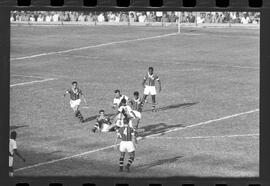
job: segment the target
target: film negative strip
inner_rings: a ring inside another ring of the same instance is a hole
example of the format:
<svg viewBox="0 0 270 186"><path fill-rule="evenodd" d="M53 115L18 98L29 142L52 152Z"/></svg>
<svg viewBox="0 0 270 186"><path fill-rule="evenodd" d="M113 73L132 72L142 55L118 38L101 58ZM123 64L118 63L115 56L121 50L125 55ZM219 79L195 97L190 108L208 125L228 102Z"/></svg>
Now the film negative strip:
<svg viewBox="0 0 270 186"><path fill-rule="evenodd" d="M0 114L0 185L25 186L43 185L50 186L98 186L102 185L121 186L145 185L152 186L270 186L268 118L269 88L269 37L270 1L262 0L17 0L1 0L0 5L0 84L2 108Z"/></svg>

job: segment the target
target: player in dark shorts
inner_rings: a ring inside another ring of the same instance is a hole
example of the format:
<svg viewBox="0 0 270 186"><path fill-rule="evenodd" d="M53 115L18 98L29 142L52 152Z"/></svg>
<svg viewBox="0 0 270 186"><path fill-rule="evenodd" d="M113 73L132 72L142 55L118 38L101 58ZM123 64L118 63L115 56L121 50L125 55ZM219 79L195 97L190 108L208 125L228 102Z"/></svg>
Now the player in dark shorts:
<svg viewBox="0 0 270 186"><path fill-rule="evenodd" d="M157 74L154 73L154 71L153 67L149 67L148 70L147 74L145 75L142 83L144 90L144 94L142 102L142 106L144 104L148 95L150 94L152 98L152 111L155 112L156 110L156 94L157 94L155 85L155 81L158 81L159 85L159 92L161 92L161 82Z"/></svg>
<svg viewBox="0 0 270 186"><path fill-rule="evenodd" d="M80 122L84 122L84 119L79 109L80 103L81 103L81 99L80 98L82 97L86 105L87 105L87 103L83 94L82 90L78 88L78 84L75 80L73 83L72 81L72 87L65 92L64 96L65 98L66 94L70 94L70 105L74 112L75 116L75 117L79 118Z"/></svg>
<svg viewBox="0 0 270 186"><path fill-rule="evenodd" d="M127 162L126 168L127 172L130 172L130 167L134 160L135 156L135 144L137 144L137 141L134 130L133 128L129 126L129 120L126 116L124 119L124 126L119 129L117 133L118 138L121 139L120 145L119 148L120 153L119 166L119 171L121 172L123 171L125 154L127 152L129 155L128 164Z"/></svg>

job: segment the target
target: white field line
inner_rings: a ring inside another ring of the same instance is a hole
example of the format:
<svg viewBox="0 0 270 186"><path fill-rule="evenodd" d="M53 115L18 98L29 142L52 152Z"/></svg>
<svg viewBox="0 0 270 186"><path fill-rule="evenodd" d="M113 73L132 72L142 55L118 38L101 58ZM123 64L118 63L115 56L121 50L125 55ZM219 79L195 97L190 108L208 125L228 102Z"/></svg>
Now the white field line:
<svg viewBox="0 0 270 186"><path fill-rule="evenodd" d="M88 49L111 45L125 43L139 41L147 40L152 39L161 38L176 35L179 33L172 33L170 34L159 35L157 36L148 37L133 39L125 40L112 42L106 43L95 45L88 46L75 48L71 49L58 51L45 53L42 53L34 55L27 56L23 57L12 58L9 60L13 61L16 60L20 60L34 58L44 56L56 54L68 53L69 52L75 51Z"/></svg>
<svg viewBox="0 0 270 186"><path fill-rule="evenodd" d="M38 76L30 75L26 75L12 74L12 72L10 76L13 77L11 76L16 77L25 77L34 78L41 79L45 79L45 77Z"/></svg>
<svg viewBox="0 0 270 186"><path fill-rule="evenodd" d="M243 137L250 137L259 136L259 134L242 134L240 135L231 135L215 136L202 136L186 137L163 137L165 136L156 137L153 136L148 138L152 139L150 138L155 139L203 139L218 138L228 138Z"/></svg>
<svg viewBox="0 0 270 186"><path fill-rule="evenodd" d="M48 78L46 79L33 81L20 83L10 85L10 87L21 86L31 84L44 82L49 81L55 80L55 78Z"/></svg>
<svg viewBox="0 0 270 186"><path fill-rule="evenodd" d="M97 152L112 148L116 146L116 145L111 145L105 147L81 153L66 157L49 161L36 164L20 168L13 170L16 172L32 168L50 164L65 160L81 156L86 155ZM220 118L207 121L191 125L181 128L172 129L165 132L162 132L162 134L166 133L173 132L180 130L183 130L188 128L197 127L197 126L209 124L214 122L223 120L236 117L239 116L256 112L260 111L258 110L260 109L255 109L250 111L249 111L227 116ZM161 134L160 132L159 134L155 134L144 137L138 137L137 139L139 140L147 138L150 138ZM120 144L116 144L118 145Z"/></svg>

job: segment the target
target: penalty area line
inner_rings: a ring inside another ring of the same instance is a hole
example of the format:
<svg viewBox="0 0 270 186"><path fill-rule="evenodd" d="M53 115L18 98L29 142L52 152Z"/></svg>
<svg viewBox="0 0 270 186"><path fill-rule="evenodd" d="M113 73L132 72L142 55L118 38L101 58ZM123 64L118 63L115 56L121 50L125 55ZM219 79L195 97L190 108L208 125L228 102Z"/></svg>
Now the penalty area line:
<svg viewBox="0 0 270 186"><path fill-rule="evenodd" d="M165 132L160 133L151 135L144 137L138 137L137 139L139 140L147 138L149 138L163 134L173 132L180 130L184 130L185 129L199 126L209 124L214 122L228 119L243 115L252 113L260 111L258 110L260 109L255 109L246 112L242 112L237 114L227 116L202 122L191 125L181 128L172 129ZM14 170L14 172L16 172L32 168L50 164L73 158L101 151L115 147L116 145L111 145L105 147L81 153L66 157L49 161L36 164L20 168ZM120 144L116 144L118 145Z"/></svg>
<svg viewBox="0 0 270 186"><path fill-rule="evenodd" d="M37 83L45 82L49 81L56 80L55 78L46 78L48 79L38 80L27 82L20 83L12 84L11 83L10 87L20 86L32 84Z"/></svg>

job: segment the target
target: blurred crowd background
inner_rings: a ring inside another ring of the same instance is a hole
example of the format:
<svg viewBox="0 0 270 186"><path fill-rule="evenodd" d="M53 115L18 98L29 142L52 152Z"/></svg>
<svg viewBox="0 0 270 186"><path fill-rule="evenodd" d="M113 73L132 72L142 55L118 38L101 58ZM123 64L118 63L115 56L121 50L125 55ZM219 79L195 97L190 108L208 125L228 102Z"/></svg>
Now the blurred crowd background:
<svg viewBox="0 0 270 186"><path fill-rule="evenodd" d="M24 21L31 22L135 22L148 23L153 22L174 23L178 22L179 17L181 23L229 23L252 24L260 24L260 12L183 12L179 15L179 12L170 11L165 12L144 11L136 12L85 12L65 11L61 12L56 11L52 12L44 11L12 11L10 19L11 22L20 22Z"/></svg>

